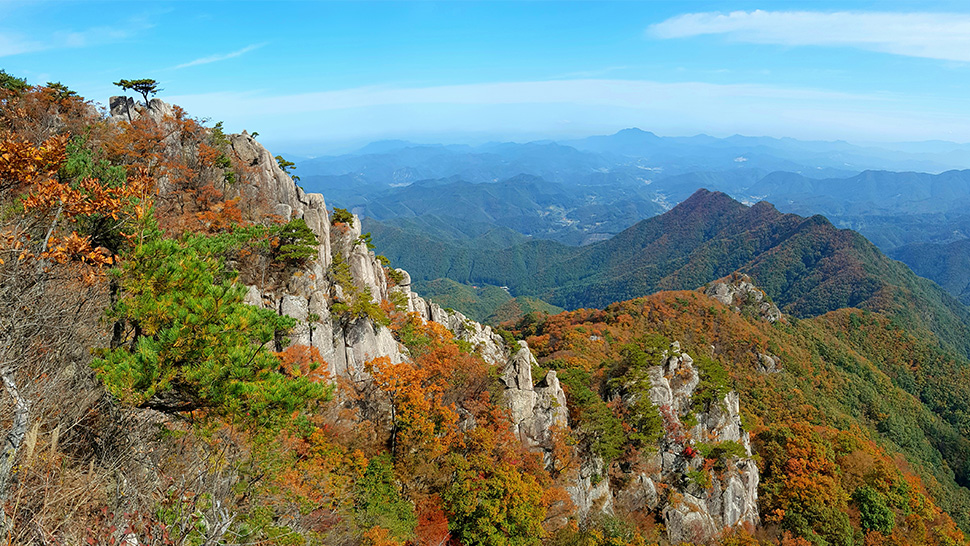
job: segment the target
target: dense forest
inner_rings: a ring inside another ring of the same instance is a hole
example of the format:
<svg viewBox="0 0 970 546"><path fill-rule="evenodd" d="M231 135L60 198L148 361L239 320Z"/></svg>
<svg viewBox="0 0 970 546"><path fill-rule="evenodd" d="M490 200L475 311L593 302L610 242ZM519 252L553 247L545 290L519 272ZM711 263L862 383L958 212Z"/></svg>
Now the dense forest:
<svg viewBox="0 0 970 546"><path fill-rule="evenodd" d="M0 373L5 393L0 408L4 449L0 457L0 533L7 544L154 544L583 545L702 543L737 545L965 544L970 522L970 366L954 340L934 338L941 325L898 310L914 301L935 312L940 302L913 288L883 308L805 310L803 319L782 314L748 278L704 268L678 270L699 287L564 313L527 299L507 300L507 316L526 316L496 332L414 294L409 275L375 252L357 217L301 190L253 135L227 133L159 100L114 99L106 112L59 83L33 86L0 70ZM824 240L797 238L803 257ZM844 256L861 246L845 234ZM774 290L785 281L765 275Z"/></svg>

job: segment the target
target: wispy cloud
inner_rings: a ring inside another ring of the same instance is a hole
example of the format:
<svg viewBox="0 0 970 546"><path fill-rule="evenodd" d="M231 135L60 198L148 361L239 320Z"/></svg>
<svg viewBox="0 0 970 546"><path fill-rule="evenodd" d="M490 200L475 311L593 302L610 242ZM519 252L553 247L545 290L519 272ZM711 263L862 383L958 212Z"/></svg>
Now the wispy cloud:
<svg viewBox="0 0 970 546"><path fill-rule="evenodd" d="M45 44L18 34L0 32L0 57L2 57L37 51L45 49Z"/></svg>
<svg viewBox="0 0 970 546"><path fill-rule="evenodd" d="M28 37L24 34L0 30L0 57L51 50L81 48L120 42L151 26L146 23L136 24L130 21L125 27L114 27L102 26L81 30L69 30L55 31L44 37Z"/></svg>
<svg viewBox="0 0 970 546"><path fill-rule="evenodd" d="M719 34L740 42L797 46L801 45L848 46L873 51L900 55L953 61L970 62L970 14L931 13L773 11L756 10L725 13L708 12L679 15L648 27L648 35L663 39Z"/></svg>
<svg viewBox="0 0 970 546"><path fill-rule="evenodd" d="M259 43L250 45L236 51L224 54L218 54L200 58L189 62L172 67L171 69L175 70L195 66L208 64L222 61L238 57L252 51L260 48L266 45L266 43Z"/></svg>
<svg viewBox="0 0 970 546"><path fill-rule="evenodd" d="M618 71L628 70L629 66L610 66L599 69L581 71L569 72L558 76L554 76L550 79L580 79L599 78Z"/></svg>

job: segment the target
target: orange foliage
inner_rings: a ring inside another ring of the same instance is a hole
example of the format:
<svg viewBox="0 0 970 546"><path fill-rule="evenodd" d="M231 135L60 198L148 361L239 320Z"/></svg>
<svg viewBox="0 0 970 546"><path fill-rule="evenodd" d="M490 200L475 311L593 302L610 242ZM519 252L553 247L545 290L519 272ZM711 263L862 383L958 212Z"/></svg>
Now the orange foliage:
<svg viewBox="0 0 970 546"><path fill-rule="evenodd" d="M0 244L4 249L18 252L18 259L44 258L63 264L71 260L99 266L114 264L114 257L108 249L93 246L90 235L80 235L76 230L67 231L67 227L78 218L97 215L112 219L122 236L130 238L135 234L129 231L143 216L152 184L151 180L142 172L130 177L120 186L103 185L98 179L87 178L74 185L56 180L55 175L65 158L66 136L52 137L37 147L15 137L0 138L0 188L25 193L21 201L24 213L29 214L35 219L35 229L8 227L0 236ZM34 246L30 245L32 234L41 240ZM61 228L62 235L54 228Z"/></svg>
<svg viewBox="0 0 970 546"><path fill-rule="evenodd" d="M211 131L189 116L180 108L175 106L172 115L157 120L149 116L143 116L129 123L119 124L119 128L106 139L105 148L112 161L128 166L130 172L142 170L158 181L158 216L160 227L174 234L189 231L213 233L225 230L232 226L245 223L247 216L240 207L240 189L230 184L229 177L252 171L239 163L238 158L219 149L220 144L214 142ZM249 220L268 211L268 204L255 198Z"/></svg>
<svg viewBox="0 0 970 546"><path fill-rule="evenodd" d="M281 364L281 372L294 377L307 377L316 381L325 381L329 378L328 365L316 347L304 345L295 344L275 354L279 357Z"/></svg>
<svg viewBox="0 0 970 546"><path fill-rule="evenodd" d="M387 529L379 526L375 526L367 531L363 534L361 544L365 546L401 546L403 543L396 540L392 537Z"/></svg>
<svg viewBox="0 0 970 546"><path fill-rule="evenodd" d="M39 145L34 145L28 142L18 135L13 135L0 133L0 192L11 191L18 192L29 186L50 182L56 174L65 157L66 135L52 136Z"/></svg>
<svg viewBox="0 0 970 546"><path fill-rule="evenodd" d="M57 135L79 134L96 122L97 111L88 103L76 96L65 96L54 89L41 86L34 86L18 94L0 88L0 131L5 130L14 132L32 144L37 145Z"/></svg>
<svg viewBox="0 0 970 546"><path fill-rule="evenodd" d="M415 546L438 546L449 543L450 535L447 518L441 507L441 498L437 495L431 495L421 500L417 505L417 523L414 542Z"/></svg>

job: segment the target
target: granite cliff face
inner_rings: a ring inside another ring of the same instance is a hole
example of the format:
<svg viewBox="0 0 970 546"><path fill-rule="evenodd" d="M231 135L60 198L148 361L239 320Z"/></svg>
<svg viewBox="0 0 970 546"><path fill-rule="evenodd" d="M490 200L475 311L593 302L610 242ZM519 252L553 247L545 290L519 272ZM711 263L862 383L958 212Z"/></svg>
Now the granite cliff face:
<svg viewBox="0 0 970 546"><path fill-rule="evenodd" d="M712 537L723 529L742 524L758 525L757 492L759 473L751 451L749 435L742 427L738 394L732 391L710 405L708 409L691 415L692 398L700 381L693 359L674 342L661 366L650 368L651 387L649 394L652 403L659 408L664 421L664 431L658 452L653 456L652 473L637 475L637 480L646 493L644 500L649 502L649 491L662 482L679 495L670 495L662 513L672 543L686 541L699 542ZM704 471L703 464L719 451L714 469ZM686 420L689 415L696 424L691 425Z"/></svg>
<svg viewBox="0 0 970 546"><path fill-rule="evenodd" d="M472 321L459 312L447 310L411 291L410 277L405 270L387 270L362 237L360 219L355 216L348 222L332 222L323 195L304 192L279 166L271 153L247 133L228 135L231 152L252 174L242 196L269 202L274 215L284 222L302 218L318 239L317 255L289 277L284 286L249 284L245 302L294 318L297 324L289 336L290 344L315 347L328 365L329 377L361 386L372 380L365 363L382 356L397 364L409 358L406 348L396 341L390 330L366 315L350 317L334 311L334 306L363 296L375 304L392 298L423 319L443 324L460 340L466 342L489 364L497 368L515 434L526 447L543 455L547 466L551 466L554 434L570 430L566 396L555 371L549 371L539 380L532 375L537 361L524 340L511 347L488 326ZM691 357L674 344L665 356L663 364L650 369L650 399L664 418L664 433L657 450L649 457L645 470L623 476L624 487L613 489L602 460L576 449L579 465L563 479L573 505L572 514L581 520L600 512L612 513L616 504L627 509L661 514L671 542L708 540L725 528L759 521L757 506L758 470L752 458L747 434L740 425L738 394L730 392L704 412L691 415L696 424L687 427L682 420L690 413L699 375ZM155 99L148 108L117 98L111 99L112 113L116 118L147 115L163 119L173 108ZM697 476L705 459L695 455L699 443L712 446L735 445L735 454L718 459L723 463L704 480ZM746 301L763 293L743 283L737 286L714 285L712 298ZM771 318L778 309L771 304L764 312Z"/></svg>

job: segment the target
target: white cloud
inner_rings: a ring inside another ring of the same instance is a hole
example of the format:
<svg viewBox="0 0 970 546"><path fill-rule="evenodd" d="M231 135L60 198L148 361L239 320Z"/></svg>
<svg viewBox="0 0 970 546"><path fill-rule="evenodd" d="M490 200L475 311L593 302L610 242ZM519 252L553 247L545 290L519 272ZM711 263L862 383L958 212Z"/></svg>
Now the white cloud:
<svg viewBox="0 0 970 546"><path fill-rule="evenodd" d="M244 54L262 47L266 45L266 43L261 43L259 44L253 44L233 52L225 54L218 54L200 58L183 64L178 65L171 68L174 70L217 62L233 58L238 57Z"/></svg>
<svg viewBox="0 0 970 546"><path fill-rule="evenodd" d="M970 62L970 14L940 13L766 11L751 11L737 11L725 14L713 12L684 14L650 26L647 30L648 35L661 39L690 37L700 35L721 34L738 41L761 44L847 46L873 51L907 56L966 62Z"/></svg>

